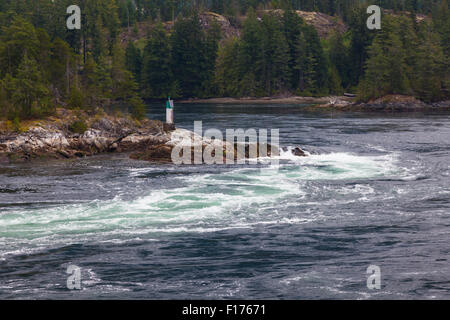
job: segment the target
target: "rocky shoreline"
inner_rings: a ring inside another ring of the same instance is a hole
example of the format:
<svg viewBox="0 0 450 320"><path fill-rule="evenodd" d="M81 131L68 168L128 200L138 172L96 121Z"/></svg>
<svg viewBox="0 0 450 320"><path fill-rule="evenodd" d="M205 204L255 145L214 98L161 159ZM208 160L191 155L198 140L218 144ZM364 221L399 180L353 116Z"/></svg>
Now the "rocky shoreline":
<svg viewBox="0 0 450 320"><path fill-rule="evenodd" d="M72 131L70 123L78 122L81 114L75 115L73 111L62 109L58 109L56 116L33 123L21 133L8 130L0 130L0 163L14 163L35 160L81 158L103 153L129 153L132 159L166 163L172 163L172 151L177 146L182 145L183 141L189 141L189 148L190 158L193 164L195 151L199 149L203 152L207 147L213 156L216 150L223 151L222 155L225 161L227 151L233 150L235 159L248 158L255 155L248 144L239 148L237 143L232 144L222 141L202 137L188 130L177 128L173 125L168 125L160 121L150 120L137 121L128 116L90 115L82 113L81 118L85 121L86 128L77 133ZM256 156L269 155L280 152L270 145L265 146L266 151L262 154L259 144L256 148ZM302 149L297 148L294 154L298 156L306 156Z"/></svg>
<svg viewBox="0 0 450 320"><path fill-rule="evenodd" d="M426 103L411 96L397 95L389 95L366 102L358 102L355 97L347 96L308 97L295 96L281 97L269 97L255 98L251 97L235 98L221 98L199 99L190 99L181 101L178 103L217 104L311 104L307 108L311 110L315 110L319 109L323 110L354 111L400 111L433 110L450 110L450 101L443 101L432 103Z"/></svg>
<svg viewBox="0 0 450 320"><path fill-rule="evenodd" d="M90 115L83 113L81 118L85 119L86 130L80 130L83 132L73 132L70 127L70 123L74 123L80 116L70 110L58 109L57 114L53 117L33 123L21 133L5 130L0 133L0 162L20 162L37 159L61 159L80 158L101 153L114 152L131 152L152 146L167 143L170 139L170 132L175 130L175 126L168 126L159 121L147 120L137 121L127 116L112 116L104 114Z"/></svg>
<svg viewBox="0 0 450 320"><path fill-rule="evenodd" d="M231 145L223 141L206 139L187 130L177 128L173 125L168 125L160 121L146 119L139 121L123 115L112 116L102 112L91 114L85 112L62 109L58 109L55 115L46 119L27 123L26 127L13 130L11 122L0 121L0 163L12 163L33 160L82 158L102 153L130 153L131 159L159 162L172 163L172 149L185 139L192 141L192 145L188 151L193 164L195 150L211 150L213 154L218 150L222 152L224 159L232 149L235 159L255 157L255 152L251 153L251 146L247 144L242 148L236 143ZM334 97L320 98L321 103L305 107L307 110L362 111L400 112L434 110L450 110L450 101L446 101L428 104L409 96L390 95L365 103L355 103L351 97ZM288 98L257 100L261 103L307 103L309 98L292 97ZM261 146L257 144L256 151L256 157L274 154L280 152L269 145L260 150ZM254 99L240 100L229 100L225 99L203 100L211 103L241 103L245 100L249 103L255 103ZM307 156L305 152L299 148L293 153L297 156Z"/></svg>
<svg viewBox="0 0 450 320"><path fill-rule="evenodd" d="M334 97L313 97L291 96L276 96L272 97L262 97L258 98L252 97L235 98L229 97L220 98L198 99L190 99L179 101L179 103L183 103L190 104L188 103L205 104L261 104L326 104L335 99L341 101L352 102L353 98L344 96Z"/></svg>
<svg viewBox="0 0 450 320"><path fill-rule="evenodd" d="M365 102L350 102L346 99L344 100L339 97L330 98L330 102L323 104L317 104L311 107L313 109L326 109L342 111L370 111L393 112L403 112L433 110L450 110L450 101L443 101L432 103L426 103L411 96L397 95L390 95Z"/></svg>

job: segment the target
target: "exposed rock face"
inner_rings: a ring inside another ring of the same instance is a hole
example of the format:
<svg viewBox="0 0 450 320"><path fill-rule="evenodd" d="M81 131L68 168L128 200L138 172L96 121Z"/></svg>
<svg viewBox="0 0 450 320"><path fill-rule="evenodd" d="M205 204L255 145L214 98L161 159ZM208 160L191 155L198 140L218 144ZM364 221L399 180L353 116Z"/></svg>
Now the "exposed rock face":
<svg viewBox="0 0 450 320"><path fill-rule="evenodd" d="M351 103L348 98L344 99L341 97L330 97L328 103L327 103L321 106L326 107L333 107L340 108L345 107L351 105Z"/></svg>
<svg viewBox="0 0 450 320"><path fill-rule="evenodd" d="M240 37L240 30L233 26L227 18L222 15L212 12L201 12L199 15L200 24L204 30L208 30L214 22L220 27L222 38L227 39L234 37ZM137 30L133 30L133 28L128 29L124 29L122 33L119 36L123 45L126 46L129 42L133 42L148 36L148 32L154 28L154 24L151 22L144 21L146 22L139 22L136 24ZM163 23L163 25L166 31L169 32L173 29L174 25L174 21L170 21Z"/></svg>
<svg viewBox="0 0 450 320"><path fill-rule="evenodd" d="M348 29L347 25L340 18L327 15L323 13L302 11L299 10L295 12L306 21L306 23L313 26L317 31L321 38L327 38L332 32L345 33ZM228 18L222 15L212 12L200 12L199 16L200 24L204 30L208 30L214 22L220 27L222 38L224 40L235 37L240 37L241 33L240 29L245 16L239 19L238 27L232 24ZM125 46L130 42L139 41L137 40L145 38L148 36L148 32L154 28L154 23L146 21L144 22L137 22L135 31L134 28L126 28L121 32L119 36L121 43ZM284 10L278 9L274 10L261 10L257 12L260 16L262 13L273 12L282 16ZM169 32L174 28L174 21L168 21L163 24L166 31Z"/></svg>
<svg viewBox="0 0 450 320"><path fill-rule="evenodd" d="M353 99L345 97L329 97L327 102L323 104L318 104L311 107L307 107L308 110L321 109L343 111L362 111L403 112L427 110L427 111L434 110L446 110L450 109L450 101L444 101L432 103L426 103L412 96L398 95L388 95L365 102L353 102Z"/></svg>
<svg viewBox="0 0 450 320"><path fill-rule="evenodd" d="M206 138L188 130L175 128L175 126L164 124L159 121L146 120L138 122L125 118L118 118L104 115L89 122L88 129L82 133L74 133L69 130L66 123L74 120L71 113L66 110L59 110L58 117L63 117L64 121L60 118L43 121L38 125L32 126L25 132L20 134L16 133L0 134L0 162L9 162L24 161L38 158L70 158L83 157L106 152L130 152L133 159L180 164L199 163L209 164L212 159L221 159L225 164L227 159L239 160L278 155L279 151L276 147L269 144L231 143L217 139ZM299 148L292 152L298 156L305 156L304 152ZM185 159L178 163L175 159Z"/></svg>
<svg viewBox="0 0 450 320"><path fill-rule="evenodd" d="M171 162L172 147L165 144L158 144L156 145L152 145L141 151L136 152L131 154L130 158L137 160L142 160L156 162L170 163Z"/></svg>
<svg viewBox="0 0 450 320"><path fill-rule="evenodd" d="M95 120L90 121L89 127L83 134L70 132L66 123L72 121L70 113L66 114L66 110L59 110L58 117L65 117L63 122L60 118L44 121L37 126L32 126L25 132L20 134L16 133L0 134L0 158L15 161L23 161L38 158L70 158L87 156L105 152L123 152L141 150L150 145L163 144L170 140L170 132L173 128L165 126L162 122L158 121L145 120L139 123L127 118L117 118L105 115Z"/></svg>
<svg viewBox="0 0 450 320"><path fill-rule="evenodd" d="M450 101L445 101L434 103L428 104L411 96L397 95L389 95L364 103L354 104L353 107L358 107L365 110L384 111L410 111L428 109L426 110L441 109L446 109L450 108Z"/></svg>
<svg viewBox="0 0 450 320"><path fill-rule="evenodd" d="M306 157L307 155L301 148L297 147L291 150L291 151L293 155L301 157Z"/></svg>
<svg viewBox="0 0 450 320"><path fill-rule="evenodd" d="M346 32L348 29L347 25L340 18L331 16L320 12L311 12L296 10L296 13L305 20L306 23L313 26L317 30L318 34L321 38L327 38L331 34L335 32L342 34ZM272 12L282 16L284 11L280 9L274 10L264 10L261 12Z"/></svg>
<svg viewBox="0 0 450 320"><path fill-rule="evenodd" d="M149 144L141 150L132 154L130 158L143 160L172 163L178 160L184 164L193 164L198 162L207 164L212 160L205 158L205 154L223 163L227 163L227 156L235 161L245 159L251 159L279 154L279 150L274 146L267 144L231 143L216 139L211 139L200 136L193 132L183 129L177 129L170 133L170 138L167 142L160 144Z"/></svg>
<svg viewBox="0 0 450 320"><path fill-rule="evenodd" d="M200 22L202 26L205 30L209 29L214 22L220 27L223 38L226 39L240 36L240 31L236 28L232 26L229 20L225 17L219 14L212 12L204 12L199 15Z"/></svg>
<svg viewBox="0 0 450 320"><path fill-rule="evenodd" d="M348 28L343 21L339 18L330 16L326 14L318 12L314 12L296 11L298 15L302 17L307 23L315 27L318 33L321 38L327 38L331 33L335 32L343 34L348 30Z"/></svg>

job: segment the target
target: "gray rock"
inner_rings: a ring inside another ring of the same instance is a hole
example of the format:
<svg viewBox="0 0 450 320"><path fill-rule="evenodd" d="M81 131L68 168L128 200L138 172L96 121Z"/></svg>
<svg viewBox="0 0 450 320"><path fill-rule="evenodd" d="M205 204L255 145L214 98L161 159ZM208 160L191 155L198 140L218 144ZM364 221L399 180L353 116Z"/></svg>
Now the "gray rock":
<svg viewBox="0 0 450 320"><path fill-rule="evenodd" d="M307 155L301 148L297 147L291 150L291 151L293 155L300 157L306 157Z"/></svg>

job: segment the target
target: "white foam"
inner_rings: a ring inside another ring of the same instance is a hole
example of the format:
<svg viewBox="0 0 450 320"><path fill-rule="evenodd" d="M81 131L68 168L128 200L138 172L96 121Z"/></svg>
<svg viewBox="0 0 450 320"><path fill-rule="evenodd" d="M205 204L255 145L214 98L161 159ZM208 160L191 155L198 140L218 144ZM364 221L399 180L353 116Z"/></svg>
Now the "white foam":
<svg viewBox="0 0 450 320"><path fill-rule="evenodd" d="M288 206L295 206L300 201L305 205L347 203L357 201L368 201L375 192L373 188L364 183L347 186L320 186L336 194L341 194L345 199L307 200L308 195L307 182L313 180L322 180L371 179L392 174L397 171L395 154L380 156L362 156L346 153L335 153L297 157L288 150L280 155L280 159L285 161L278 170L262 170L257 166L249 166L224 172L190 175L178 178L178 187L166 190L162 189L150 191L148 195L126 202L119 196L107 201L95 201L29 211L8 211L0 216L0 244L8 245L10 250L1 252L0 257L10 254L25 254L20 248L72 243L88 240L119 242L131 239L147 239L152 233L168 233L191 232L197 233L214 232L238 228L253 228L259 225L292 224L302 224L329 217L318 212L313 213L301 212L296 216L282 209ZM155 168L130 169L131 176L154 171Z"/></svg>

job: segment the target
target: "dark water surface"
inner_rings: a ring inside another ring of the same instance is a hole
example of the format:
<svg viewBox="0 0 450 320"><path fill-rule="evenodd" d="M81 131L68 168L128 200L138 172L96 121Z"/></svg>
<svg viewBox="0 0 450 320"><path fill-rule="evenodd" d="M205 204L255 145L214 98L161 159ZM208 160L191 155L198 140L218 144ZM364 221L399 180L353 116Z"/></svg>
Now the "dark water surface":
<svg viewBox="0 0 450 320"><path fill-rule="evenodd" d="M193 120L203 120L203 128L280 129L280 145L285 146L302 146L313 154L308 158L295 158L283 153L279 170L261 170L266 164L239 166L188 166L156 165L131 160L125 155L103 155L80 160L0 166L0 299L54 298L71 299L89 298L116 299L217 299L247 298L258 299L422 299L450 298L450 113L421 114L325 113L304 111L301 105L177 105L175 117L178 127L193 129ZM81 267L82 291L69 291L66 285L68 265ZM382 289L373 291L366 287L368 265L378 265L381 269ZM151 118L163 119L164 108L154 105L148 109Z"/></svg>

